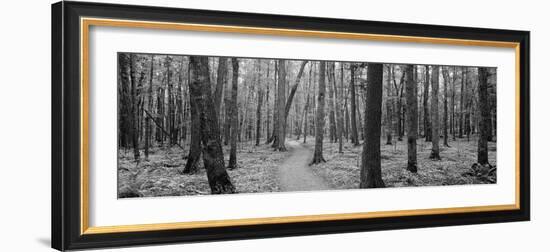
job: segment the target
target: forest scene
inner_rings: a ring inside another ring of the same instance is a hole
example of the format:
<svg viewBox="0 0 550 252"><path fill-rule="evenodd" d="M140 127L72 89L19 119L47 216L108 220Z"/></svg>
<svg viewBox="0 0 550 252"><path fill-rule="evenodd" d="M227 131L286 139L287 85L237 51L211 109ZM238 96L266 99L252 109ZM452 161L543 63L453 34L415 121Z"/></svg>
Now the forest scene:
<svg viewBox="0 0 550 252"><path fill-rule="evenodd" d="M496 68L490 67L330 61L128 53L117 54L118 130L118 198L247 193L257 193L397 187L496 184L496 147L497 135Z"/></svg>

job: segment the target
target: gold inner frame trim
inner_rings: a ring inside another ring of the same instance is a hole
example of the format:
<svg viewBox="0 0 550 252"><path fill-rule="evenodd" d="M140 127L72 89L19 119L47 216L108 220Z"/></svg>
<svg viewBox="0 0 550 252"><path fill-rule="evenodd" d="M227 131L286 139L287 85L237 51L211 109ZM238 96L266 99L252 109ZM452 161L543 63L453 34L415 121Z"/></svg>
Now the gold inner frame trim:
<svg viewBox="0 0 550 252"><path fill-rule="evenodd" d="M94 234L167 230L250 225L275 224L298 222L329 221L423 215L484 212L520 209L520 124L519 120L520 112L520 44L516 42L510 42L443 38L356 33L270 28L182 23L159 22L115 19L87 18L83 16L80 20L81 92L81 181L80 185L81 203L81 227L80 231L81 235ZM273 217L218 220L146 224L90 227L89 222L89 30L90 26L122 27L135 28L230 33L282 36L367 40L374 41L420 43L468 46L479 46L509 48L515 48L516 124L515 204L463 207L424 209L351 213Z"/></svg>

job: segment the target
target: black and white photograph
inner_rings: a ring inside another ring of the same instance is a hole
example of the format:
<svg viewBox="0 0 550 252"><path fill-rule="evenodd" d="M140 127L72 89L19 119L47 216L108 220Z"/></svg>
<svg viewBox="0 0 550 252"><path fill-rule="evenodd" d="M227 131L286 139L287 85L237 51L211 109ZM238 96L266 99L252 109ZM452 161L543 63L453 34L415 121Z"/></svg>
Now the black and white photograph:
<svg viewBox="0 0 550 252"><path fill-rule="evenodd" d="M245 193L260 193L329 190L484 184L496 184L496 144L497 138L496 67L491 67L307 60L256 58L221 56L172 55L148 53L118 52L118 198Z"/></svg>

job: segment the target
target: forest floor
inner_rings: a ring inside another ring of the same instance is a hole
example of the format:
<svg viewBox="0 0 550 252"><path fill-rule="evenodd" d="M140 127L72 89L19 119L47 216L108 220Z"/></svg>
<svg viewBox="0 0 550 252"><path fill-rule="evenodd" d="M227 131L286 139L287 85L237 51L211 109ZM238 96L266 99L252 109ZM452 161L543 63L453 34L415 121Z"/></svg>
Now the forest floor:
<svg viewBox="0 0 550 252"><path fill-rule="evenodd" d="M276 152L268 145L254 146L253 142L244 142L239 144L237 155L238 168L227 171L238 193L296 191L334 189L358 189L362 146L354 146L348 142L344 142L343 153L338 153L338 143L323 142L323 155L328 162L309 166L313 153L314 139L310 138L304 143L287 138L287 152ZM382 174L386 187L428 186L493 183L485 178L472 175L471 167L477 160L477 139L472 137L469 142L464 138L449 142L451 147L440 147L441 161L435 161L428 158L431 150L431 143L419 138L417 144L418 173L411 173L406 170L407 160L407 150L406 141L394 141L394 145L386 145L384 140L381 144ZM128 197L128 192L144 197L160 196L205 195L210 193L205 171L200 161L198 172L191 174L180 174L187 160L182 157L188 153L176 147L168 148L156 147L150 150L149 160L144 160L143 155L139 163L134 162L132 151L126 150L119 151L118 185L119 197ZM489 142L489 163L496 165L496 142ZM229 147L224 146L225 161L229 158Z"/></svg>
<svg viewBox="0 0 550 252"><path fill-rule="evenodd" d="M423 139L417 139L417 161L418 173L412 173L406 170L407 164L407 150L406 139L404 136L403 141L393 141L393 145L386 145L384 139L381 143L381 157L382 177L387 187L429 186L473 184L479 184L492 183L484 178L486 177L471 176L471 166L477 162L477 138L472 137L469 141L465 138L458 138L454 141L449 141L449 147L442 146L442 138L440 142L440 154L441 160L437 161L429 159L432 147L431 142L427 142ZM311 166L315 174L323 178L334 189L357 189L360 181L360 172L362 145L354 146L350 143L343 143L343 153L338 153L338 143L323 142L324 156L327 162L317 165ZM489 142L489 163L496 167L496 142ZM315 142L309 141L304 145L313 147Z"/></svg>

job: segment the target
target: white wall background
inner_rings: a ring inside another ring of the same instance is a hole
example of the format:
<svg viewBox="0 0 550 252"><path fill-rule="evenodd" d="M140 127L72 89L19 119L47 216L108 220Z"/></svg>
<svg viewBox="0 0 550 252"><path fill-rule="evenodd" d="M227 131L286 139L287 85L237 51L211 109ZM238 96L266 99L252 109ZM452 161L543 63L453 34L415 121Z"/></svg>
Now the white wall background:
<svg viewBox="0 0 550 252"><path fill-rule="evenodd" d="M532 221L528 222L389 231L270 239L124 248L116 251L268 251L293 251L298 250L333 251L337 250L434 251L544 251L548 249L546 238L550 221L550 200L547 194L550 190L550 171L547 164L545 147L550 141L547 130L550 125L546 109L550 105L548 79L545 72L550 54L550 27L544 24L548 22L547 7L544 1L486 1L464 0L448 4L439 1L421 0L411 1L401 0L372 2L347 0L331 1L299 1L293 0L259 1L233 0L229 1L199 0L117 0L117 2L218 10L359 19L527 30L531 30L531 66L532 198ZM50 236L50 9L51 0L29 0L25 1L11 1L4 3L0 11L0 196L0 224L0 251L48 251Z"/></svg>

